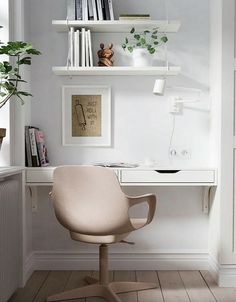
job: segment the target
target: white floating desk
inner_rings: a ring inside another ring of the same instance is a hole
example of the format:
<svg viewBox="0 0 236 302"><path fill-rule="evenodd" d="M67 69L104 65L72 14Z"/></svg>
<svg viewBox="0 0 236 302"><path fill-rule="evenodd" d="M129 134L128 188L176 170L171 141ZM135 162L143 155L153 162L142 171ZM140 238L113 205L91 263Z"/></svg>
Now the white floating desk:
<svg viewBox="0 0 236 302"><path fill-rule="evenodd" d="M211 188L217 186L217 171L214 169L201 169L197 168L191 169L174 169L159 167L138 167L136 168L112 168L117 175L120 182L121 186L200 186L204 187L203 208L204 213L208 213ZM37 186L52 186L53 182L53 172L56 167L45 167L43 168L26 168L26 185L31 187L33 208L35 211L37 208Z"/></svg>
<svg viewBox="0 0 236 302"><path fill-rule="evenodd" d="M176 168L172 169L168 168L152 167L139 167L135 168L112 168L116 174L122 186L217 186L217 177L215 169L178 169ZM53 182L53 172L56 167L45 167L43 168L26 168L26 181L27 185L34 186L51 186Z"/></svg>

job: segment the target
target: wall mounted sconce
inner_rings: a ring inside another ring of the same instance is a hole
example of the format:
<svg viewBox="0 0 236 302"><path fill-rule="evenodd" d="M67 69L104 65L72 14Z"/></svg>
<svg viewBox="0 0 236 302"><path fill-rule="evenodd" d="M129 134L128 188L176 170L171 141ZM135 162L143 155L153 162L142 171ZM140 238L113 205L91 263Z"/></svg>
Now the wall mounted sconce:
<svg viewBox="0 0 236 302"><path fill-rule="evenodd" d="M153 90L153 94L161 96L163 96L165 92L166 83L166 79L164 78L159 78L161 79L156 79Z"/></svg>

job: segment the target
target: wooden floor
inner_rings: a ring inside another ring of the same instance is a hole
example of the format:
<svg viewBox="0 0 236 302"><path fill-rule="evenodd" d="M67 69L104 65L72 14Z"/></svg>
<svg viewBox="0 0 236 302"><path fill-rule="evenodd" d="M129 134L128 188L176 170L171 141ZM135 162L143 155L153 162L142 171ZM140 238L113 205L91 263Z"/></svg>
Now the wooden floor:
<svg viewBox="0 0 236 302"><path fill-rule="evenodd" d="M214 281L208 271L122 271L110 272L110 280L137 281L141 281L156 282L159 286L155 289L138 292L120 294L121 300L125 302L211 302L236 302L236 288L219 288ZM52 294L82 286L84 285L83 277L88 275L97 277L98 273L89 271L36 271L29 280L23 289L19 289L11 298L8 302L41 302L46 301L46 297ZM76 300L80 302L101 302L106 300L99 298L89 298Z"/></svg>

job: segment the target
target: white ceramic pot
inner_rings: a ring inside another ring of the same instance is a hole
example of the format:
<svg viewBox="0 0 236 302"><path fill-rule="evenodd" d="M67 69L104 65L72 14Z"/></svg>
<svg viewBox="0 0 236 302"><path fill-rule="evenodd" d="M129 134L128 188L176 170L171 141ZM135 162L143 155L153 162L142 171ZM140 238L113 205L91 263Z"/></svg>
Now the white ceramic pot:
<svg viewBox="0 0 236 302"><path fill-rule="evenodd" d="M139 67L152 66L153 61L153 57L146 49L140 48L134 48L132 54L133 62L133 66L135 67Z"/></svg>

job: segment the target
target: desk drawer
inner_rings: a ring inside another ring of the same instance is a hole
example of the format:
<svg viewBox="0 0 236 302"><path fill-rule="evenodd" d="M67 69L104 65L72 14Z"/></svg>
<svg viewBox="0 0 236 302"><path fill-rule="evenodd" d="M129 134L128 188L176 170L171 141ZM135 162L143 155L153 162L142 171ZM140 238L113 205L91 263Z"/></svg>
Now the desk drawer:
<svg viewBox="0 0 236 302"><path fill-rule="evenodd" d="M145 170L139 171L135 170L129 171L123 170L121 173L121 182L124 183L215 183L215 172L212 170L205 170L201 171L195 170L188 171L188 170L183 171L183 170L171 172L169 171L166 173L160 170Z"/></svg>
<svg viewBox="0 0 236 302"><path fill-rule="evenodd" d="M28 168L26 171L26 183L52 183L53 181L53 173L55 168L49 167L51 168L46 168L46 167L44 168Z"/></svg>

